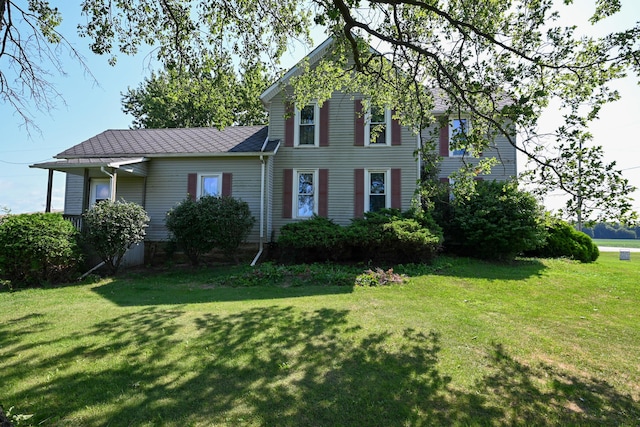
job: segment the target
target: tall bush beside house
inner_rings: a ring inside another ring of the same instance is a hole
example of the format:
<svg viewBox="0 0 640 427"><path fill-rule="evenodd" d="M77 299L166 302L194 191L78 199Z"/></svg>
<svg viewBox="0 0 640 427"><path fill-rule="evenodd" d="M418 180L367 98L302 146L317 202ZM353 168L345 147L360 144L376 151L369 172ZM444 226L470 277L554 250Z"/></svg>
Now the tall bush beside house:
<svg viewBox="0 0 640 427"><path fill-rule="evenodd" d="M48 213L9 215L2 218L0 224L0 274L11 281L11 286L29 285L40 284L44 282L54 283L71 281L77 271L82 258L80 247L78 243L78 232L70 222L65 220L60 214Z"/></svg>
<svg viewBox="0 0 640 427"><path fill-rule="evenodd" d="M83 214L83 225L85 229L85 240L96 252L111 274L116 273L127 250L134 245L143 241L149 218L143 207L133 202L113 201L102 201Z"/></svg>
<svg viewBox="0 0 640 427"><path fill-rule="evenodd" d="M447 250L463 255L486 259L507 261L526 251L535 249L544 244L545 233L543 209L530 193L520 190L515 182L480 181L476 183L476 192L465 197L457 197L451 201L450 219L448 224L443 224L447 229L445 235L445 243Z"/></svg>
<svg viewBox="0 0 640 427"><path fill-rule="evenodd" d="M195 202L188 197L168 212L165 223L178 247L184 252L193 266L199 265L202 256L215 248L219 248L226 256L236 259L237 250L249 233L255 221L246 202L229 197L204 196Z"/></svg>
<svg viewBox="0 0 640 427"><path fill-rule="evenodd" d="M305 263L332 261L339 261L350 257L347 247L347 241L344 228L334 222L330 219L319 216L315 216L306 220L287 224L281 228L277 243L279 260L284 263Z"/></svg>

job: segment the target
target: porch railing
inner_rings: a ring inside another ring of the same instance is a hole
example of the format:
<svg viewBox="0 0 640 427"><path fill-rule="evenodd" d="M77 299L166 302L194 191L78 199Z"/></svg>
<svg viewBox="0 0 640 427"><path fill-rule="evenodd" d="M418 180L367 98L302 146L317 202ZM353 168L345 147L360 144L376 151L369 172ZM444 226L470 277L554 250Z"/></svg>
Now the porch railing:
<svg viewBox="0 0 640 427"><path fill-rule="evenodd" d="M77 230L82 231L82 216L80 215L75 215L63 214L63 218L71 222Z"/></svg>

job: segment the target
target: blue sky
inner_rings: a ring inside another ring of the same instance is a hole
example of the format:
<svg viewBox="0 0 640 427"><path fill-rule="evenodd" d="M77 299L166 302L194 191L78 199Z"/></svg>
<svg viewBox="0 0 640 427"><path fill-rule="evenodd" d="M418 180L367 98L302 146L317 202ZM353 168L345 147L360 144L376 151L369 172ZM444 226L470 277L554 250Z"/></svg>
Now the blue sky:
<svg viewBox="0 0 640 427"><path fill-rule="evenodd" d="M85 74L75 61L63 52L66 76L55 75L50 79L64 99L57 102L57 108L47 113L35 113L34 121L42 133L32 131L30 136L22 125L22 121L8 105L0 104L0 208L7 207L14 213L44 211L48 171L29 168L30 164L51 160L52 156L107 129L126 129L133 119L121 111L121 94L129 87L136 87L150 73L148 51L134 57L120 56L115 67L108 66L106 57L95 56L88 49L88 41L75 36L77 23L81 22L79 6L65 4L60 7L64 19L62 31L83 55L97 82ZM640 187L640 88L637 84L638 77L616 81L615 86L621 93L623 99L603 109L598 121L591 128L595 144L604 146L607 161L617 161L618 167L634 186ZM604 22L597 30L583 26L587 32L618 30L630 26L640 18L640 3L636 0L623 0L623 14ZM578 0L579 6L572 6L564 24L585 24L592 7L584 7L587 0ZM64 198L64 174L56 172L54 176L53 209L62 209ZM291 65L309 52L297 48L283 59L284 65ZM552 110L543 118L542 125L551 126L556 118ZM553 196L546 201L549 208L559 207L561 196ZM635 195L635 208L640 212L640 190ZM324 40L319 34L314 40L317 45ZM518 166L520 170L525 166L521 161Z"/></svg>

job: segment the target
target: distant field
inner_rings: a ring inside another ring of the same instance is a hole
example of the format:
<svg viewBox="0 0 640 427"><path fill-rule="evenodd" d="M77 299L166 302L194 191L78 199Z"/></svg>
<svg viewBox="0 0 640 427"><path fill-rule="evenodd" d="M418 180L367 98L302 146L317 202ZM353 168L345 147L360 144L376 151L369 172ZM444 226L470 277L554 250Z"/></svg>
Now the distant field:
<svg viewBox="0 0 640 427"><path fill-rule="evenodd" d="M640 239L593 239L593 242L599 246L610 247L635 248L640 248Z"/></svg>

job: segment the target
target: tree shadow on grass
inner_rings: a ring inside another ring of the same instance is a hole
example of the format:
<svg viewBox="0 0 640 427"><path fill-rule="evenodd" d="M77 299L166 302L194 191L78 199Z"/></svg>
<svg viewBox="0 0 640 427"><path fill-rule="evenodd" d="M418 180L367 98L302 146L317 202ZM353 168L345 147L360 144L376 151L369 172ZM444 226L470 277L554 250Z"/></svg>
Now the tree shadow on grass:
<svg viewBox="0 0 640 427"><path fill-rule="evenodd" d="M434 264L430 267L434 274L450 277L478 279L508 281L516 281L528 279L534 277L543 277L544 271L548 268L541 260L532 258L520 258L510 262L494 262L486 261L470 258L455 258L444 256L435 260Z"/></svg>
<svg viewBox="0 0 640 427"><path fill-rule="evenodd" d="M262 426L463 425L539 425L562 424L601 425L635 424L639 419L637 402L604 383L572 377L545 365L532 369L516 361L498 344L487 360L489 373L467 390L454 389L449 376L439 368L441 337L437 332L406 329L400 332L387 331L383 326L376 332L364 333L359 325L351 324L348 310L322 309L306 312L292 307L265 306L230 314L205 313L200 314L150 307L97 323L84 334L69 337L68 349L54 356L31 360L25 374L35 386L4 397L6 403L31 402L31 406L17 408L25 413L34 413L33 423L76 425L258 425ZM99 344L92 343L92 336L104 337ZM541 379L554 386L549 392Z"/></svg>

